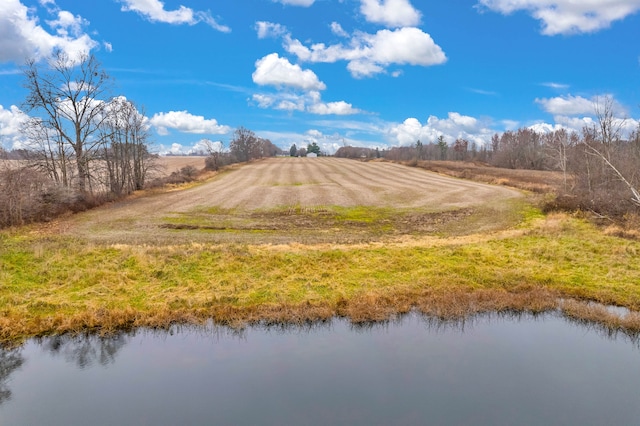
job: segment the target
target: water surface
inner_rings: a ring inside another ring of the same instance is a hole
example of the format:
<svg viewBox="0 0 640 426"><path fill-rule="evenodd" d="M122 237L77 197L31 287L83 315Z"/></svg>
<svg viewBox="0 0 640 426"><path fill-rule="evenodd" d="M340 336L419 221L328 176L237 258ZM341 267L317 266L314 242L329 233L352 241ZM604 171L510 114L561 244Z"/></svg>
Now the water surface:
<svg viewBox="0 0 640 426"><path fill-rule="evenodd" d="M62 337L29 341L20 351L0 352L0 424L5 425L230 425L427 424L484 425L567 425L640 424L640 351L637 343L623 336L611 337L593 328L573 324L557 316L509 318L484 317L456 325L435 322L411 314L402 320L372 327L354 327L342 319L308 329L251 327L239 334L224 328L175 328L168 332L140 331L104 339L93 337L72 338Z"/></svg>

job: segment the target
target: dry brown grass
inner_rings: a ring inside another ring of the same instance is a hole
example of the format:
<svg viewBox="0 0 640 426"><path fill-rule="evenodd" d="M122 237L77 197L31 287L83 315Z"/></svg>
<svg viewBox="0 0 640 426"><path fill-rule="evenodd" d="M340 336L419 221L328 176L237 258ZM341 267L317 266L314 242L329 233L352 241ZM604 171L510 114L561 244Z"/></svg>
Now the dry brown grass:
<svg viewBox="0 0 640 426"><path fill-rule="evenodd" d="M9 346L18 343L26 336L38 336L56 334L95 332L103 335L140 328L167 329L174 324L193 325L203 325L210 321L233 328L242 328L251 324L290 326L307 325L327 321L335 317L344 317L356 325L388 321L413 311L439 321L450 322L463 321L478 315L495 313L499 314L516 315L527 313L536 315L551 312L560 312L569 319L600 328L611 334L620 332L629 336L640 335L640 312L620 313L613 312L605 306L586 301L561 299L556 291L532 287L512 292L495 289L459 289L386 292L367 292L348 299L341 298L334 302L323 301L294 304L286 303L245 306L235 306L228 304L213 304L209 306L163 308L150 312L141 312L132 308L116 309L90 309L74 315L59 314L50 316L36 324L16 318L0 318L0 344Z"/></svg>
<svg viewBox="0 0 640 426"><path fill-rule="evenodd" d="M560 303L560 307L562 312L566 317L582 323L595 325L605 329L608 333L615 333L620 332L632 336L640 335L640 312L615 312L609 307L602 305L576 300L567 300Z"/></svg>
<svg viewBox="0 0 640 426"><path fill-rule="evenodd" d="M162 173L168 175L173 172L178 171L184 167L190 166L194 167L198 170L204 169L205 163L205 157L201 156L160 156L157 161L162 170Z"/></svg>
<svg viewBox="0 0 640 426"><path fill-rule="evenodd" d="M564 184L563 174L559 172L547 171L512 169L493 167L481 163L446 161L418 161L417 166L424 169L450 176L492 184L508 186L536 193L556 193L563 188Z"/></svg>

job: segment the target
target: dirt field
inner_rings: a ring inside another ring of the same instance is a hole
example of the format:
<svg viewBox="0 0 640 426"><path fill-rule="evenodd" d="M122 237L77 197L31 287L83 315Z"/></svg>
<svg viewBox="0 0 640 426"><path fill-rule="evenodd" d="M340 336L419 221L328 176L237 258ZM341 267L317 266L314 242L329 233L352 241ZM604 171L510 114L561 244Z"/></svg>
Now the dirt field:
<svg viewBox="0 0 640 426"><path fill-rule="evenodd" d="M109 205L63 221L63 227L90 238L116 242L173 240L245 240L240 233L254 233L250 241L265 239L272 243L267 234L271 231L279 231L276 242L289 241L312 230L326 234L329 241L345 226L369 237L388 231L393 234L419 232L437 232L441 227L433 226L467 218L488 207L499 210L509 201L523 197L520 192L508 188L446 177L419 169L391 163L377 162L366 163L339 158L273 158L235 168L221 174L212 180L189 189L134 198ZM499 220L490 215L484 219L489 224Z"/></svg>
<svg viewBox="0 0 640 426"><path fill-rule="evenodd" d="M193 166L198 169L202 169L204 167L205 157L199 156L162 156L158 158L159 164L165 167L167 172L170 173L179 169L186 166Z"/></svg>

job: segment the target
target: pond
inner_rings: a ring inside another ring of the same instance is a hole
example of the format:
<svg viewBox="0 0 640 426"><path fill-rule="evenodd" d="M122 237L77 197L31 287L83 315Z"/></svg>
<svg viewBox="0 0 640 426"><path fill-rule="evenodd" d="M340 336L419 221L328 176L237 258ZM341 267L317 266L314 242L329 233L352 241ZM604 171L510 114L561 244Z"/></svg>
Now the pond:
<svg viewBox="0 0 640 426"><path fill-rule="evenodd" d="M570 322L556 314L510 317L491 315L456 323L442 323L413 313L395 321L361 328L340 319L304 328L249 327L240 332L213 326L200 328L176 327L164 332L143 330L102 339L94 336L33 339L17 350L0 352L0 425L20 425L309 425L348 424L412 425L416 424L493 425L533 424L636 425L640 420L640 349L637 341L626 336L610 336L598 329Z"/></svg>

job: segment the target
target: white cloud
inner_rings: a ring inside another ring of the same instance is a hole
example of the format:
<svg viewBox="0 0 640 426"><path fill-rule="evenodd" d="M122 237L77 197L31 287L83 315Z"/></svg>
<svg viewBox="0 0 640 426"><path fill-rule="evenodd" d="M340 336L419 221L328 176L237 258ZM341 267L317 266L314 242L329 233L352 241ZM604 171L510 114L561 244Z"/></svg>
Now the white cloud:
<svg viewBox="0 0 640 426"><path fill-rule="evenodd" d="M519 121L506 119L501 121L502 124L505 130L516 130L521 127L521 125Z"/></svg>
<svg viewBox="0 0 640 426"><path fill-rule="evenodd" d="M267 108L274 104L276 100L273 96L261 94L254 94L252 97L253 101L255 101L260 108Z"/></svg>
<svg viewBox="0 0 640 426"><path fill-rule="evenodd" d="M198 154L202 154L206 155L211 152L222 152L224 149L224 144L220 141L213 141L209 139L202 139L187 149L186 153L189 155Z"/></svg>
<svg viewBox="0 0 640 426"><path fill-rule="evenodd" d="M304 7L308 7L312 5L316 1L314 0L274 0L274 2L280 3L284 5L300 6Z"/></svg>
<svg viewBox="0 0 640 426"><path fill-rule="evenodd" d="M82 33L82 28L89 23L80 16L75 16L67 11L61 10L57 12L58 19L54 20L46 20L47 24L56 31L58 35L65 37L70 35L74 36Z"/></svg>
<svg viewBox="0 0 640 426"><path fill-rule="evenodd" d="M337 102L321 103L317 103L313 105L309 106L308 110L314 114L325 115L349 115L356 114L360 112L360 110L353 108L352 104L342 101Z"/></svg>
<svg viewBox="0 0 640 426"><path fill-rule="evenodd" d="M537 133L543 134L550 133L563 129L567 129L566 127L561 124L552 124L541 122L531 125L527 128ZM515 129L507 129L510 130L517 130Z"/></svg>
<svg viewBox="0 0 640 426"><path fill-rule="evenodd" d="M317 75L312 70L304 70L297 64L292 64L285 58L280 58L277 53L272 53L256 61L256 69L252 76L255 83L261 85L270 85L278 87L286 86L304 90L324 90L327 86L318 79Z"/></svg>
<svg viewBox="0 0 640 426"><path fill-rule="evenodd" d="M552 82L545 82L540 85L554 89L561 90L565 90L569 88L570 86L567 84Z"/></svg>
<svg viewBox="0 0 640 426"><path fill-rule="evenodd" d="M186 111L172 111L165 113L157 113L149 120L150 124L157 129L158 134L164 136L169 134L169 129L173 129L183 133L206 134L226 134L232 130L229 126L218 124L217 120L213 119L206 119L202 116L193 115Z"/></svg>
<svg viewBox="0 0 640 426"><path fill-rule="evenodd" d="M173 143L168 151L169 152L164 152L161 154L167 154L169 153L175 155L179 155L185 153L184 148L181 144L175 143Z"/></svg>
<svg viewBox="0 0 640 426"><path fill-rule="evenodd" d="M298 99L296 100L281 100L274 108L278 110L295 111L304 111L305 105L302 99Z"/></svg>
<svg viewBox="0 0 640 426"><path fill-rule="evenodd" d="M270 108L277 110L282 110L291 112L294 111L304 111L308 96L294 93L282 92L271 94L254 94L251 99L256 103L258 107L263 109Z"/></svg>
<svg viewBox="0 0 640 426"><path fill-rule="evenodd" d="M369 22L381 24L390 27L394 27L415 26L419 24L421 20L421 13L414 8L408 0L361 0L361 4L360 11Z"/></svg>
<svg viewBox="0 0 640 426"><path fill-rule="evenodd" d="M25 123L28 118L28 116L20 110L17 106L13 105L6 109L0 104L0 146L4 146L6 148L18 148L24 145L24 138L21 132L21 126Z"/></svg>
<svg viewBox="0 0 640 426"><path fill-rule="evenodd" d="M330 30L331 28L332 33L340 37L348 37L349 35L342 27L339 23L333 21L330 25Z"/></svg>
<svg viewBox="0 0 640 426"><path fill-rule="evenodd" d="M427 66L445 63L447 59L443 51L433 40L430 35L417 28L407 27L394 30L380 30L375 34L355 33L348 46L341 44L327 46L322 43L314 44L308 47L297 40L285 35L285 49L290 53L294 54L304 61L333 63L345 59L348 63L347 67L354 77L367 77L385 71L386 67L392 64L403 64Z"/></svg>
<svg viewBox="0 0 640 426"><path fill-rule="evenodd" d="M496 92L482 89L472 88L468 88L468 90L474 93L487 96L496 96L499 94Z"/></svg>
<svg viewBox="0 0 640 426"><path fill-rule="evenodd" d="M279 37L287 33L286 27L280 24L270 22L266 21L258 21L255 26L259 39L262 39L270 37Z"/></svg>
<svg viewBox="0 0 640 426"><path fill-rule="evenodd" d="M546 112L556 115L561 115L572 116L581 115L594 116L599 105L603 106L608 99L611 100L611 107L614 115L623 116L627 114L625 108L610 95L604 95L594 96L588 99L581 96L575 96L569 95L550 98L538 98L534 101L541 105Z"/></svg>
<svg viewBox="0 0 640 426"><path fill-rule="evenodd" d="M48 11L58 18L46 21L53 33L42 27L34 13L34 9L29 9L18 0L1 0L0 5L0 50L0 62L14 62L23 63L26 59L33 58L37 60L51 56L52 52L57 49L65 53L71 58L77 58L79 54L89 52L99 44L83 31L83 27L89 23L79 16L75 16L69 12L53 8ZM54 2L47 2L42 4L55 6Z"/></svg>
<svg viewBox="0 0 640 426"><path fill-rule="evenodd" d="M582 1L570 0L479 0L479 5L503 14L508 14L523 10L542 22L542 33L546 35L569 34L594 32L610 26L612 22L622 19L640 10L640 0L586 0Z"/></svg>
<svg viewBox="0 0 640 426"><path fill-rule="evenodd" d="M0 76L5 75L19 75L23 73L21 70L16 68L17 69L10 69L0 70Z"/></svg>
<svg viewBox="0 0 640 426"><path fill-rule="evenodd" d="M490 143L491 137L497 132L487 126L489 125L473 117L462 115L456 112L450 112L447 118L442 119L435 116L430 116L426 123L422 124L417 118L408 118L402 123L393 125L388 129L387 133L392 143L404 146L415 144L419 140L425 143L436 142L439 137L443 136L448 143L452 143L456 139L461 138L480 145L484 145Z"/></svg>
<svg viewBox="0 0 640 426"><path fill-rule="evenodd" d="M574 132L579 133L586 127L591 128L599 125L596 118L588 116L568 116L558 115L554 117L555 124ZM613 118L612 124L614 128L619 129L622 138L628 137L630 133L637 130L640 125L640 120L639 120L617 116Z"/></svg>
<svg viewBox="0 0 640 426"><path fill-rule="evenodd" d="M310 91L302 94L283 92L272 94L254 94L252 100L261 108L269 108L291 112L296 111L306 111L313 114L322 115L351 115L361 113L362 111L352 106L353 105L344 101L330 102L326 103L322 102L320 93L316 91Z"/></svg>
<svg viewBox="0 0 640 426"><path fill-rule="evenodd" d="M158 22L178 25L182 24L193 25L203 22L215 29L222 32L231 32L230 28L217 22L208 11L195 11L192 9L181 5L178 9L169 11L165 10L165 3L159 0L120 0L123 5L121 11L133 11L152 22Z"/></svg>

